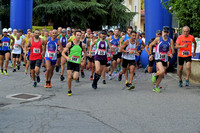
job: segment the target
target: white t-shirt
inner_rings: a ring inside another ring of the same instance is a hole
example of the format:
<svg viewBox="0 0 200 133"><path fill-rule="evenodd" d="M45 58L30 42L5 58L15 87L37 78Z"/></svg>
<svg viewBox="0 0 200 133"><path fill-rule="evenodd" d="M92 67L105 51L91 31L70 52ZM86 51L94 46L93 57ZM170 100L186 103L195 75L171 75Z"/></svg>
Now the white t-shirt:
<svg viewBox="0 0 200 133"><path fill-rule="evenodd" d="M20 46L22 45L22 41L21 37L18 41L15 37L15 41L14 46L12 52L14 54L21 54L21 52L22 48Z"/></svg>

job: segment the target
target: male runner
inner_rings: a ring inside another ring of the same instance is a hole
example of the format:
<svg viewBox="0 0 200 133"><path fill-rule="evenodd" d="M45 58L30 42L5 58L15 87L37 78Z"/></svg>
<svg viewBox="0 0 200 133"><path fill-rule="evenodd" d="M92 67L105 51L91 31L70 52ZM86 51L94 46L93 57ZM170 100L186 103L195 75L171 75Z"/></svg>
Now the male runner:
<svg viewBox="0 0 200 133"><path fill-rule="evenodd" d="M119 34L119 29L115 29L114 31L114 35L112 35L107 39L110 41L111 45L114 50L114 52L111 64L111 70L109 75L109 79L112 80L112 74L117 67L117 64L120 64L120 58L118 58L119 43L120 39Z"/></svg>
<svg viewBox="0 0 200 133"><path fill-rule="evenodd" d="M154 61L155 63L155 58L150 58L149 45L156 39L154 38L150 39L150 40L145 47L145 51L146 51L149 57L149 63L147 67L145 68L145 72L147 68L148 73L152 73L153 69ZM158 37L162 36L162 31L161 30L157 30L156 35L156 37ZM153 56L154 54L155 56L156 46L155 45L154 45L151 52Z"/></svg>
<svg viewBox="0 0 200 133"><path fill-rule="evenodd" d="M122 79L122 74L126 74L124 73L128 72L127 68L129 64L130 73L129 80L127 84L125 85L130 88L127 89L130 90L136 88L134 87L136 86L132 85L132 81L134 76L135 68L135 55L137 55L138 57L139 53L138 54L137 50L139 43L137 39L136 38L137 33L135 31L131 31L130 35L130 39L126 40L122 46L121 46L120 50L122 53L122 59L123 57L122 65L122 69L120 73L119 74L118 80L121 81Z"/></svg>
<svg viewBox="0 0 200 133"><path fill-rule="evenodd" d="M37 28L34 32L34 37L30 38L28 44L30 44L30 57L29 59L31 72L32 78L34 82L33 84L33 88L34 86L35 88L40 81L40 77L39 75L40 73L40 69L42 61L42 55L44 55L44 50L42 50L42 45L44 45L44 43L45 43L43 39L39 37L40 33L40 32ZM26 49L28 49L29 45L26 45ZM35 79L35 75L37 77ZM37 81L36 83L36 79L37 78Z"/></svg>
<svg viewBox="0 0 200 133"><path fill-rule="evenodd" d="M174 55L174 49L173 40L169 38L169 27L165 26L164 28L163 26L162 36L160 37L156 37L156 38L149 46L150 56L150 60L153 60L154 57L152 53L152 49L156 44L155 59L157 70L157 72L152 74L152 83L156 83L153 89L153 91L160 93L161 92L159 88L158 87L161 82L163 77L166 70L168 58L168 53L171 47L172 52L171 56L171 58L173 53Z"/></svg>
<svg viewBox="0 0 200 133"><path fill-rule="evenodd" d="M68 96L71 96L72 93L71 88L71 83L72 79L77 80L79 76L80 67L81 59L81 55L83 50L84 52L84 64L86 61L86 56L85 58L86 53L85 44L83 44L80 40L81 35L81 31L80 30L76 30L78 31L75 31L75 39L67 44L66 48L63 50L62 55L68 62L67 63L67 70L68 78L67 82L68 86ZM66 52L69 52L69 54L67 57Z"/></svg>
<svg viewBox="0 0 200 133"><path fill-rule="evenodd" d="M44 44L44 51L46 51L45 54L46 71L46 82L44 87L46 88L50 88L52 87L51 82L51 81L53 74L54 68L56 64L57 60L57 54L59 53L58 51L62 52L62 46L59 40L57 39L58 33L56 29L55 28L52 32L52 37L48 39L48 40L46 44L45 46Z"/></svg>
<svg viewBox="0 0 200 133"><path fill-rule="evenodd" d="M110 42L107 40L106 39L107 32L104 30L103 30L99 33L101 34L101 38L96 40L92 43L90 47L89 56L92 57L91 52L94 45L96 45L96 49L94 58L95 60L95 67L96 69L93 82L92 84L92 88L95 89L97 89L97 83L101 76L103 70L105 69L107 61L107 54L108 46L111 50L112 53L114 51L112 47L111 46Z"/></svg>
<svg viewBox="0 0 200 133"><path fill-rule="evenodd" d="M176 41L176 46L175 48L179 49L178 55L179 59L179 86L182 87L182 77L183 65L185 61L186 63L186 80L185 85L188 86L189 86L189 78L191 71L191 64L192 60L191 59L193 55L193 58L196 54L195 55L196 47L196 43L195 39L192 35L188 34L190 33L190 28L188 26L184 26L182 30L182 35L179 36ZM192 43L194 43L194 45L193 54L192 52Z"/></svg>
<svg viewBox="0 0 200 133"><path fill-rule="evenodd" d="M20 68L20 59L19 61L20 57L21 54L22 50L22 49L24 46L24 39L20 38L20 34L19 31L16 35L14 46L12 47L13 61L12 60L13 66L13 72L16 72L16 67L15 69L16 66L16 62L17 64L18 71Z"/></svg>
<svg viewBox="0 0 200 133"><path fill-rule="evenodd" d="M14 38L11 36L9 36L7 35L8 31L5 27L3 30L3 34L4 35L0 36L0 63L1 71L1 75L6 74L4 75L8 75L8 74L7 70L9 61L10 53L10 46L13 45L14 41ZM4 58L5 60L5 67L3 71L4 62ZM11 41L12 39L12 43L11 45Z"/></svg>

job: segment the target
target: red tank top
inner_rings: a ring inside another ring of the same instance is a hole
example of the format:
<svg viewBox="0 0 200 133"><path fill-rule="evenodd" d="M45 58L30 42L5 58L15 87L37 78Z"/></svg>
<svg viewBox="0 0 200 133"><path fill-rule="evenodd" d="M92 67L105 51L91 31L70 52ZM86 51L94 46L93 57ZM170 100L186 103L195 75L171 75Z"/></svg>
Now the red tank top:
<svg viewBox="0 0 200 133"><path fill-rule="evenodd" d="M32 43L30 47L30 60L36 60L41 59L42 61L42 53L41 55L42 51L42 46L40 37L38 42L36 42L38 43L34 42L34 36L32 39Z"/></svg>

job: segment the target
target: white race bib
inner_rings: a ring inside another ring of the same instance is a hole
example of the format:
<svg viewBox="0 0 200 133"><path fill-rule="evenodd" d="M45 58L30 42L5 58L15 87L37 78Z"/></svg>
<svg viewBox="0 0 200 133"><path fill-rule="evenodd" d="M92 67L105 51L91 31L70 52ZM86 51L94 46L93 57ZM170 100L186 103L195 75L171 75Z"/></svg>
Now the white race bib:
<svg viewBox="0 0 200 133"><path fill-rule="evenodd" d="M182 55L187 55L185 56L190 55L190 51L182 51Z"/></svg>
<svg viewBox="0 0 200 133"><path fill-rule="evenodd" d="M161 60L162 60L166 59L167 53L163 52L160 52L159 55Z"/></svg>
<svg viewBox="0 0 200 133"><path fill-rule="evenodd" d="M53 58L55 55L55 53L48 53L48 56Z"/></svg>
<svg viewBox="0 0 200 133"><path fill-rule="evenodd" d="M15 49L19 49L21 47L17 44L15 44L14 47Z"/></svg>
<svg viewBox="0 0 200 133"><path fill-rule="evenodd" d="M9 46L9 43L5 42L4 43L3 41L2 46Z"/></svg>
<svg viewBox="0 0 200 133"><path fill-rule="evenodd" d="M40 49L38 48L34 48L33 51L33 53L40 53Z"/></svg>
<svg viewBox="0 0 200 133"><path fill-rule="evenodd" d="M79 56L73 56L72 54L71 59L71 61L78 62L79 62Z"/></svg>
<svg viewBox="0 0 200 133"><path fill-rule="evenodd" d="M91 53L92 56L96 55L95 54L95 50L92 50Z"/></svg>
<svg viewBox="0 0 200 133"><path fill-rule="evenodd" d="M100 49L98 51L98 55L105 55L106 54L106 50Z"/></svg>

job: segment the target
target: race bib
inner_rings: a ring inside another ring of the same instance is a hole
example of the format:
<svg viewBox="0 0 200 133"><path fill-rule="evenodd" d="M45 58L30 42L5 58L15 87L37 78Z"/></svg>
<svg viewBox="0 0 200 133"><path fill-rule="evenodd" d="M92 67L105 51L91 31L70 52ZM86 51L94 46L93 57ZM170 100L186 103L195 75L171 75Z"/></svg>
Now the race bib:
<svg viewBox="0 0 200 133"><path fill-rule="evenodd" d="M190 51L182 51L182 55L187 55L185 56L190 55Z"/></svg>
<svg viewBox="0 0 200 133"><path fill-rule="evenodd" d="M156 47L153 47L153 53L157 52L156 51Z"/></svg>
<svg viewBox="0 0 200 133"><path fill-rule="evenodd" d="M73 56L72 54L71 59L71 61L78 62L79 62L79 56Z"/></svg>
<svg viewBox="0 0 200 133"><path fill-rule="evenodd" d="M21 47L17 44L15 44L14 47L15 49L19 49Z"/></svg>
<svg viewBox="0 0 200 133"><path fill-rule="evenodd" d="M107 53L107 57L111 57L111 53Z"/></svg>
<svg viewBox="0 0 200 133"><path fill-rule="evenodd" d="M159 55L161 60L162 60L166 59L167 53L163 52L160 52Z"/></svg>
<svg viewBox="0 0 200 133"><path fill-rule="evenodd" d="M9 43L8 42L4 42L3 41L2 46L9 46Z"/></svg>
<svg viewBox="0 0 200 133"><path fill-rule="evenodd" d="M55 55L55 53L48 53L48 56L53 58Z"/></svg>
<svg viewBox="0 0 200 133"><path fill-rule="evenodd" d="M118 51L118 47L114 45L112 45L113 50L116 52Z"/></svg>
<svg viewBox="0 0 200 133"><path fill-rule="evenodd" d="M40 53L40 49L38 48L34 48L33 51L33 53Z"/></svg>
<svg viewBox="0 0 200 133"><path fill-rule="evenodd" d="M133 55L134 53L135 55L135 49L133 49L129 48L128 51L134 51Z"/></svg>
<svg viewBox="0 0 200 133"><path fill-rule="evenodd" d="M98 55L105 55L106 54L106 50L102 49L99 49L98 51Z"/></svg>
<svg viewBox="0 0 200 133"><path fill-rule="evenodd" d="M96 55L95 54L95 50L92 50L91 53L92 56Z"/></svg>

